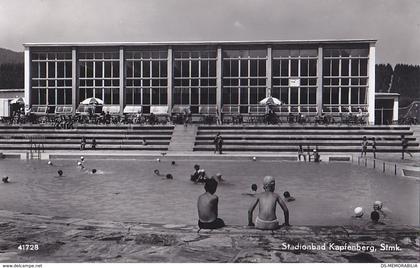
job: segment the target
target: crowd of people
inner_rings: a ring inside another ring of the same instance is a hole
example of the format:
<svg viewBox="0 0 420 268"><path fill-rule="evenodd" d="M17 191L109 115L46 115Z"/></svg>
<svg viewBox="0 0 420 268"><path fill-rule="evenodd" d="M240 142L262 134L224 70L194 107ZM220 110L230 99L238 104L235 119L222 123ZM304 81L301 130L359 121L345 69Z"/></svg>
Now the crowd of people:
<svg viewBox="0 0 420 268"><path fill-rule="evenodd" d="M298 150L298 161L300 161L303 159L306 163L308 156L308 161L311 162L311 160L312 160L317 163L321 162L321 157L318 150L318 146L315 147L315 149L311 150L310 146L308 144L307 147L306 154L305 152L302 146L303 145L299 145Z"/></svg>
<svg viewBox="0 0 420 268"><path fill-rule="evenodd" d="M287 190L283 194L283 199L275 191L275 179L271 176L265 176L263 179L263 192L257 193L257 184L251 184L251 193L243 193L246 195L253 196L254 198L248 211L248 226L263 230L275 230L285 226L290 226L289 217L289 210L286 203L295 201L295 198ZM218 210L219 197L215 194L219 183L217 177L204 177L200 180L192 180L195 176L200 177L199 165L195 165L195 173L191 175L191 180L197 183L203 183L205 192L198 197L197 205L198 213L198 223L199 231L202 229L217 229L222 228L226 225L223 219L219 217ZM383 207L382 201L375 201L373 205L373 210L370 216L371 220L370 224L386 224L379 219L388 217L390 210ZM362 207L355 207L353 218L358 219L363 218L364 214ZM284 217L284 223L280 224L279 220L276 215L276 211L277 203L283 211ZM253 211L258 207L258 213L254 223Z"/></svg>
<svg viewBox="0 0 420 268"><path fill-rule="evenodd" d="M161 124L165 124L169 122L176 124L183 124L186 126L193 123L193 115L190 109L185 109L178 113L163 115L155 115L154 113L146 114L140 112L136 113L112 114L108 111L103 111L96 113L90 108L86 112L73 114L48 113L44 114L31 113L25 114L23 108L16 111L15 110L10 118L3 118L2 121L9 124L21 124L28 123L35 124L40 123L53 125L57 128L63 128L65 129L72 128L75 123L84 124ZM366 119L364 113L346 114L340 114L338 117L328 113L323 113L319 115L309 116L304 113L293 113L289 112L286 116L285 122L291 124L295 123L302 124L312 122L316 124L331 124L335 123L354 124L365 124ZM262 123L275 125L281 123L281 118L271 106L266 113L258 116L259 120L252 123ZM223 124L225 115L221 114L219 119L217 115L205 114L200 114L201 119L198 121L203 124ZM242 124L246 115L238 114L231 116L231 123L236 124ZM248 117L253 118L256 116L251 114Z"/></svg>

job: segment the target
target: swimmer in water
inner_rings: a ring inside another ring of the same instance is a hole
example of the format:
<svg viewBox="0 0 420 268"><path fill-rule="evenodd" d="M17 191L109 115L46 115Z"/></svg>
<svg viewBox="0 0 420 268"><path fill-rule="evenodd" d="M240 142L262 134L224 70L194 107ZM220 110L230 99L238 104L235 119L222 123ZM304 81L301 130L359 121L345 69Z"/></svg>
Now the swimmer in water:
<svg viewBox="0 0 420 268"><path fill-rule="evenodd" d="M160 171L157 169L155 169L154 172L154 174L159 176L160 175Z"/></svg>
<svg viewBox="0 0 420 268"><path fill-rule="evenodd" d="M223 176L219 173L217 173L216 176L216 180L220 183L226 181L221 177Z"/></svg>
<svg viewBox="0 0 420 268"><path fill-rule="evenodd" d="M91 173L94 174L98 171L96 169L92 169Z"/></svg>
<svg viewBox="0 0 420 268"><path fill-rule="evenodd" d="M3 183L9 183L8 179L10 178L8 176L4 176L2 179Z"/></svg>
<svg viewBox="0 0 420 268"><path fill-rule="evenodd" d="M176 162L174 161L171 162L172 165L176 165Z"/></svg>
<svg viewBox="0 0 420 268"><path fill-rule="evenodd" d="M252 184L251 187L251 191L248 193L243 193L243 195L247 195L254 196L257 194L257 190L258 188L257 184Z"/></svg>
<svg viewBox="0 0 420 268"><path fill-rule="evenodd" d="M379 221L380 217L380 215L378 211L372 211L371 214L371 218L372 222L371 223L375 225L385 225L384 223Z"/></svg>
<svg viewBox="0 0 420 268"><path fill-rule="evenodd" d="M57 172L60 177L63 175L63 172L60 168Z"/></svg>
<svg viewBox="0 0 420 268"><path fill-rule="evenodd" d="M207 175L206 176L206 171L203 169L202 169L198 171L199 175L197 181L195 182L199 183L203 183L208 179L209 179Z"/></svg>
<svg viewBox="0 0 420 268"><path fill-rule="evenodd" d="M283 194L284 198L287 202L290 202L295 201L295 198L291 196L289 192L287 191L286 190Z"/></svg>
<svg viewBox="0 0 420 268"><path fill-rule="evenodd" d="M196 183L199 177L199 174L200 166L196 164L194 166L194 172L192 175L191 173L190 180Z"/></svg>
<svg viewBox="0 0 420 268"><path fill-rule="evenodd" d="M79 161L77 164L80 169L82 170L86 167L83 166L82 162Z"/></svg>
<svg viewBox="0 0 420 268"><path fill-rule="evenodd" d="M166 175L166 179L173 179L172 173L171 175L170 173Z"/></svg>
<svg viewBox="0 0 420 268"><path fill-rule="evenodd" d="M274 193L275 187L275 179L271 176L265 176L263 182L264 192L256 195L256 199L253 202L248 212L248 226L254 226L258 229L265 230L274 230L280 227L278 220L276 216L276 206L278 202L283 211L285 221L282 226L289 226L289 212L287 207L285 203L278 194ZM253 211L259 203L259 212L254 225L253 221Z"/></svg>
<svg viewBox="0 0 420 268"><path fill-rule="evenodd" d="M383 208L383 203L380 201L375 201L373 205L373 206L374 211L377 211L383 218L387 218L391 212L388 208L384 207Z"/></svg>

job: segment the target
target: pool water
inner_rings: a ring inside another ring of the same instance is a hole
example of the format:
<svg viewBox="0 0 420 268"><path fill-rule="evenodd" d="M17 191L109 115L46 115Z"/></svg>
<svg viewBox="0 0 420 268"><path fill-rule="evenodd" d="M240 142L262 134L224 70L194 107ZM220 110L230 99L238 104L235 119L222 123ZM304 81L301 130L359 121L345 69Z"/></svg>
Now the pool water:
<svg viewBox="0 0 420 268"><path fill-rule="evenodd" d="M204 192L203 185L190 182L189 177L193 170L193 164L198 163L210 175L222 173L226 183L220 183L216 193L219 197L219 215L228 224L247 225L247 211L254 197L242 194L250 191L251 183L257 183L258 191L262 190L262 178L266 175L273 175L276 180L276 192L282 194L287 189L297 201L287 203L290 213L290 224L295 225L330 225L353 224L351 217L354 207L361 206L365 209L365 221L369 218L374 200L381 200L390 212L387 221L394 224L419 225L419 182L396 176L383 175L377 171L345 163L320 163L257 161L238 161L202 160L195 162L187 160L165 158L160 162L149 160L91 160L86 157L84 164L87 170L98 169L97 175L77 168L77 160L55 160L52 166L47 165L47 161L0 160L0 176L9 176L10 184L0 184L0 209L46 215L117 221L132 221L152 223L172 223L197 224L197 197ZM167 180L154 174L154 169L159 169L162 174L171 173L175 179ZM58 168L64 171L64 177L58 177L57 172ZM278 206L278 216L283 222L283 213ZM176 160L176 166L171 165L172 160Z"/></svg>

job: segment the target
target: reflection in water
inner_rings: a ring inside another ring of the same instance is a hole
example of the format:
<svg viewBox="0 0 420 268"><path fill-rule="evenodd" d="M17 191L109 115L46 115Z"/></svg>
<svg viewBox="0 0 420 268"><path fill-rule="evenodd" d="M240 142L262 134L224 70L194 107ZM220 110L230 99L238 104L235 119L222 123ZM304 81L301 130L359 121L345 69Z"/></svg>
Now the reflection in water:
<svg viewBox="0 0 420 268"><path fill-rule="evenodd" d="M176 160L177 165L171 165L170 158L160 162L152 161L121 161L91 160L84 161L85 169L81 170L77 167L77 161L54 161L54 165L48 165L46 161L30 161L4 160L0 161L0 176L8 175L12 183L0 185L0 209L48 215L123 221L134 221L164 223L179 223L196 224L197 216L196 200L204 190L203 185L191 183L189 176L196 162ZM251 184L257 183L258 191L262 190L262 178L266 175L273 175L276 179L276 190L281 196L284 191L289 191L297 200L287 204L290 211L291 224L300 225L323 225L352 224L351 216L355 207L362 206L365 211L365 220L368 221L374 200L381 200L392 212L387 222L419 225L419 182L392 176L387 176L374 171L343 163L321 163L237 161L202 161L198 163L210 176L221 172L226 181L220 184L216 193L219 197L219 215L229 224L247 224L247 211L253 197L241 194L249 191ZM166 180L152 172L158 168L161 174L172 173L174 180ZM62 177L56 176L59 168L65 173ZM279 208L278 217L282 220L282 214ZM92 168L98 169L96 174L92 174Z"/></svg>

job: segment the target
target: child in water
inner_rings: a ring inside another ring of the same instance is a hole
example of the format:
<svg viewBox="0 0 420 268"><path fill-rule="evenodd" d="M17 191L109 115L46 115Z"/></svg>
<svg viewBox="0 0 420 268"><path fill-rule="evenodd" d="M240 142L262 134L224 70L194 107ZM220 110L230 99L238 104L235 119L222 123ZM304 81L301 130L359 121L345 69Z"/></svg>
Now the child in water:
<svg viewBox="0 0 420 268"><path fill-rule="evenodd" d="M195 166L194 164L194 173L191 175L190 180L196 183L199 177L199 174L200 166L196 164Z"/></svg>
<svg viewBox="0 0 420 268"><path fill-rule="evenodd" d="M284 197L287 202L290 202L295 201L295 198L291 196L289 192L287 191L286 190L283 194Z"/></svg>
<svg viewBox="0 0 420 268"><path fill-rule="evenodd" d="M257 184L252 184L251 187L251 191L247 193L243 193L243 195L255 196L257 193L257 188L258 190Z"/></svg>

